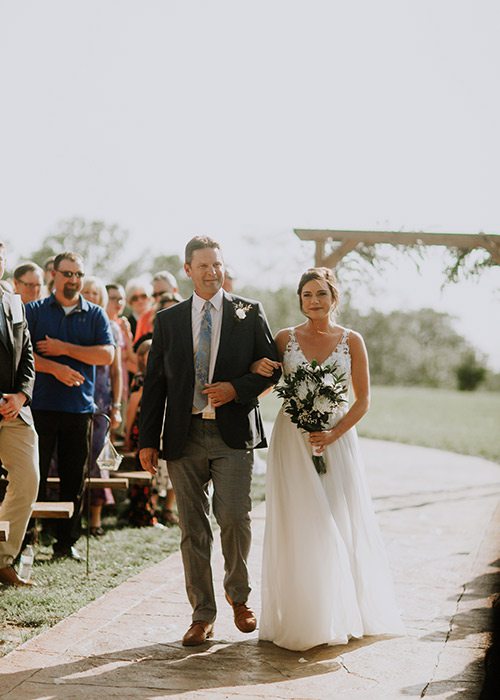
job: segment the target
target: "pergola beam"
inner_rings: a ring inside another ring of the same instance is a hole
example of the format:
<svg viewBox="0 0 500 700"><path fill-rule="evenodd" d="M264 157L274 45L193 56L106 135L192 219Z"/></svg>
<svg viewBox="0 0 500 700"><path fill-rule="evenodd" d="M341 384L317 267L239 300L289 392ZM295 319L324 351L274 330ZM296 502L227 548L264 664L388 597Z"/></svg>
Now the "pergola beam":
<svg viewBox="0 0 500 700"><path fill-rule="evenodd" d="M334 267L342 258L361 244L373 245L378 244L407 245L438 245L467 251L477 248L484 248L489 252L495 264L500 264L500 235L486 234L435 233L415 232L381 231L329 230L303 229L294 229L295 234L302 240L309 240L316 243L315 265L319 266ZM341 243L336 249L326 256L326 242Z"/></svg>

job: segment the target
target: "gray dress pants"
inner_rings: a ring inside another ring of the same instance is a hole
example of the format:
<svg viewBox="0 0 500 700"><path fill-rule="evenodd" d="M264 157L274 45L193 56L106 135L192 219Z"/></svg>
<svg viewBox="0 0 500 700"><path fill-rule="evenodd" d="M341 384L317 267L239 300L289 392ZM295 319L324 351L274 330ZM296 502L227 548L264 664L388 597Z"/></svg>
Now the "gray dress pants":
<svg viewBox="0 0 500 700"><path fill-rule="evenodd" d="M213 512L220 529L222 550L225 564L224 589L234 603L246 603L250 590L247 561L251 540L250 512L251 508L250 489L253 460L253 450L238 450L228 447L222 439L215 421L193 416L187 441L182 458L168 462L168 470L176 496L182 534L181 547L185 576L187 594L193 610L193 621L214 622L216 615L216 608L211 565L211 555L213 536L210 520L209 483L213 483Z"/></svg>

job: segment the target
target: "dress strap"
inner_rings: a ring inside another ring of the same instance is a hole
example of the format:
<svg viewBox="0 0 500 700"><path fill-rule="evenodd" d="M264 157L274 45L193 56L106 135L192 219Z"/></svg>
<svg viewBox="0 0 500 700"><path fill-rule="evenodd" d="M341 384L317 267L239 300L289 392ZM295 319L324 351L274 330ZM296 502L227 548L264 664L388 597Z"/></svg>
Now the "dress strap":
<svg viewBox="0 0 500 700"><path fill-rule="evenodd" d="M345 328L343 332L342 336L338 345L339 350L345 354L349 354L349 350L348 339L350 331L349 329Z"/></svg>
<svg viewBox="0 0 500 700"><path fill-rule="evenodd" d="M289 328L289 336L287 344L287 348L291 348L297 345L297 342L295 333L295 329L296 328L293 327Z"/></svg>

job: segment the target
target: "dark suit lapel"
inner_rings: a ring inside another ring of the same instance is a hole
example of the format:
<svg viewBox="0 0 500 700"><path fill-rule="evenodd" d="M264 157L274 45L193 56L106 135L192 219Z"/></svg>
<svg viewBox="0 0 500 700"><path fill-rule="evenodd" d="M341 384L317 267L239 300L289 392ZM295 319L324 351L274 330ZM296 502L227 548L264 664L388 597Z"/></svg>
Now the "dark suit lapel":
<svg viewBox="0 0 500 700"><path fill-rule="evenodd" d="M1 302L3 306L3 310L4 314L7 337L0 333L0 338L6 348L9 352L14 348L14 342L12 330L12 318L10 306L7 295L6 294L2 294Z"/></svg>
<svg viewBox="0 0 500 700"><path fill-rule="evenodd" d="M192 322L192 296L185 305L180 316L179 323L179 340L181 341L183 348L183 357L186 356L192 360L194 352L193 345ZM190 365L193 365L192 361ZM194 371L194 366L193 367L193 373Z"/></svg>
<svg viewBox="0 0 500 700"><path fill-rule="evenodd" d="M228 295L224 294L223 303L223 312L221 330L219 345L216 362L214 370L214 376L217 376L218 366L228 349L229 345L229 340L233 331L236 320L234 311L232 298Z"/></svg>

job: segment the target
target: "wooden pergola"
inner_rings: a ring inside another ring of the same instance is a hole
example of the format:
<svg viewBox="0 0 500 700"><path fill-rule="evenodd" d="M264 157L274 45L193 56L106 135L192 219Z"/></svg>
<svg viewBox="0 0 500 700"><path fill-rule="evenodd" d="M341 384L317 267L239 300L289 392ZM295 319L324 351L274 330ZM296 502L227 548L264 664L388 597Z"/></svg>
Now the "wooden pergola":
<svg viewBox="0 0 500 700"><path fill-rule="evenodd" d="M334 268L344 256L363 245L388 244L406 246L442 246L458 249L464 252L469 252L474 249L482 248L489 252L493 264L500 265L500 235L478 233L478 234L408 232L382 231L328 230L304 229L294 229L295 234L302 240L315 242L315 266Z"/></svg>

